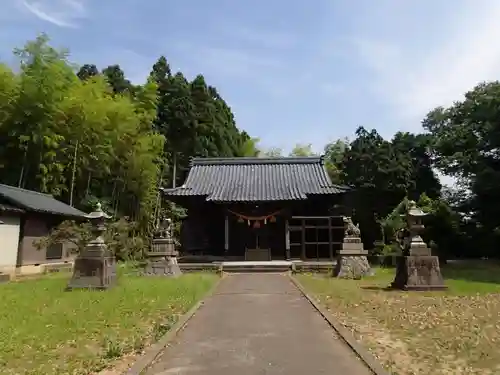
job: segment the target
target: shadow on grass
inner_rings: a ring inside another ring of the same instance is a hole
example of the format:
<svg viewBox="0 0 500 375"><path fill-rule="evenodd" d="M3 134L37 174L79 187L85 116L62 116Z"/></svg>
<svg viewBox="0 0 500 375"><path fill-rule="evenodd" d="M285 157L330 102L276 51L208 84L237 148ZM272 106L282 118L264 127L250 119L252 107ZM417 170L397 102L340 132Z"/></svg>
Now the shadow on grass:
<svg viewBox="0 0 500 375"><path fill-rule="evenodd" d="M496 260L467 259L469 260L451 260L444 264L441 262L440 268L444 279L447 280L454 280L459 281L500 285L500 261ZM378 269L389 270L395 273L396 267L382 267Z"/></svg>
<svg viewBox="0 0 500 375"><path fill-rule="evenodd" d="M399 289L393 288L390 286L381 286L369 285L367 286L361 286L361 289L373 291L378 291L395 292L402 291Z"/></svg>
<svg viewBox="0 0 500 375"><path fill-rule="evenodd" d="M458 261L452 261L441 266L442 273L445 280L457 280L491 284L500 284L500 263L496 260L462 260Z"/></svg>

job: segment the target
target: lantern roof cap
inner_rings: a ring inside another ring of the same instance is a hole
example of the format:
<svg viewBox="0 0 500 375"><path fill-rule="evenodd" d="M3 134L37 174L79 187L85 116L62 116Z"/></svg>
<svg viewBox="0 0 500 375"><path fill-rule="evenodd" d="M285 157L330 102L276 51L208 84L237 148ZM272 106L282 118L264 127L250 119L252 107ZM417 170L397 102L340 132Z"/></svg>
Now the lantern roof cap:
<svg viewBox="0 0 500 375"><path fill-rule="evenodd" d="M411 199L408 203L408 209L407 214L410 216L426 216L429 214L427 213L426 213L416 205L416 202L412 200Z"/></svg>
<svg viewBox="0 0 500 375"><path fill-rule="evenodd" d="M97 202L96 207L94 211L84 216L86 217L86 218L91 220L93 219L97 219L102 218L109 219L112 217L111 216L105 213L102 209L101 203L99 202Z"/></svg>

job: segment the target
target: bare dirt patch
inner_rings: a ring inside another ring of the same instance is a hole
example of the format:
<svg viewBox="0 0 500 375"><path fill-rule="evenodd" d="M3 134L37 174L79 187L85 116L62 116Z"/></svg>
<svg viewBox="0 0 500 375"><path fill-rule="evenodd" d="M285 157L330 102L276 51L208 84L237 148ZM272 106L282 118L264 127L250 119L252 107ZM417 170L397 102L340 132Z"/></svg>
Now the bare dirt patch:
<svg viewBox="0 0 500 375"><path fill-rule="evenodd" d="M495 266L471 268L449 266L443 270L450 290L446 292L403 292L382 290L394 278L394 270L378 269L376 276L359 281L349 280L340 280L314 275L300 275L299 279L305 287L312 291L318 298L342 324L352 331L355 337L377 357L383 365L394 374L404 375L408 374L448 374L452 375L469 374L500 374L500 355L497 348L500 342L500 267Z"/></svg>

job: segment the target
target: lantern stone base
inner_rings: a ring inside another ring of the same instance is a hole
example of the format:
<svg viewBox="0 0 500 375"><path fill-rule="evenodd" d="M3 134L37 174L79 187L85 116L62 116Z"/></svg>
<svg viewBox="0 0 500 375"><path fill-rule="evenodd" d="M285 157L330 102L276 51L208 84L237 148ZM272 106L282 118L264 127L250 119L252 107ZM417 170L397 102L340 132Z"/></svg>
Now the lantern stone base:
<svg viewBox="0 0 500 375"><path fill-rule="evenodd" d="M81 289L108 289L116 284L116 259L108 253L105 245L101 244L91 244L75 259L73 270L73 274L71 279L67 286L66 290Z"/></svg>
<svg viewBox="0 0 500 375"><path fill-rule="evenodd" d="M443 290L447 289L440 270L439 259L437 256L425 255L412 255L408 256L401 256L396 259L396 276L390 287L394 289L407 290Z"/></svg>
<svg viewBox="0 0 500 375"><path fill-rule="evenodd" d="M181 275L182 273L175 257L166 258L148 261L145 266L143 273L144 276L161 276L176 277Z"/></svg>
<svg viewBox="0 0 500 375"><path fill-rule="evenodd" d="M348 279L360 279L363 277L373 275L373 272L367 259L368 251L363 249L363 244L359 238L347 238L343 244L337 255L337 263L333 271L333 277Z"/></svg>

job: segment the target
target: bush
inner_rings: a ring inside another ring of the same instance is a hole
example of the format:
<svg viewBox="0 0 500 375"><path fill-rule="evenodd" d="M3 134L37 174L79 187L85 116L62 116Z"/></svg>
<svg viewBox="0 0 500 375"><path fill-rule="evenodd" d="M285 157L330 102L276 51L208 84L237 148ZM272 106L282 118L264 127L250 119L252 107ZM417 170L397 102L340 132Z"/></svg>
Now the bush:
<svg viewBox="0 0 500 375"><path fill-rule="evenodd" d="M377 243L376 241L374 248L370 253L370 255L375 256L397 255L401 255L402 253L401 247L400 247L398 243L394 242L389 244L386 244L380 241L378 241Z"/></svg>
<svg viewBox="0 0 500 375"><path fill-rule="evenodd" d="M139 260L143 258L145 251L149 244L149 239L136 235L137 231L137 223L129 221L126 217L110 223L106 227L106 231L103 236L108 248L118 261ZM82 251L86 245L92 238L91 228L91 223L77 223L74 221L65 221L50 232L48 236L42 238L35 242L38 251L56 243L71 243L75 245L77 253Z"/></svg>

